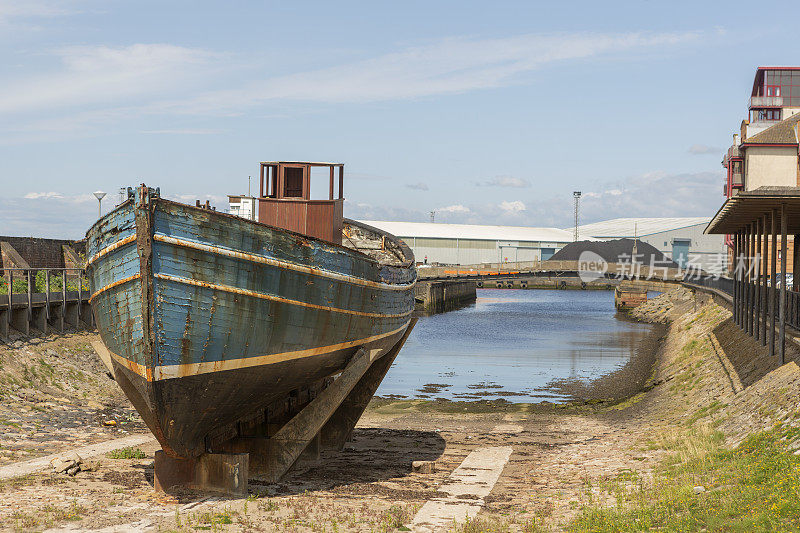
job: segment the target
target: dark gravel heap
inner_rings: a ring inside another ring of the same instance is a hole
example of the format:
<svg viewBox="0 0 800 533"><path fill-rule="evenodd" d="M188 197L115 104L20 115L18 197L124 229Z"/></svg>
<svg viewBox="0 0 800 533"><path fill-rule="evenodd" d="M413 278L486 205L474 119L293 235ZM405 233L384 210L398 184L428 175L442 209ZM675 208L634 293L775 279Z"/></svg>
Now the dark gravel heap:
<svg viewBox="0 0 800 533"><path fill-rule="evenodd" d="M578 261L582 252L589 251L594 252L608 262L613 263L620 262L622 256L626 262L630 262L634 243L634 239L620 239L607 241L581 241L570 243L551 257L551 260ZM653 264L658 267L677 268L677 264L670 260L654 247L646 242L637 241L637 261L645 265Z"/></svg>

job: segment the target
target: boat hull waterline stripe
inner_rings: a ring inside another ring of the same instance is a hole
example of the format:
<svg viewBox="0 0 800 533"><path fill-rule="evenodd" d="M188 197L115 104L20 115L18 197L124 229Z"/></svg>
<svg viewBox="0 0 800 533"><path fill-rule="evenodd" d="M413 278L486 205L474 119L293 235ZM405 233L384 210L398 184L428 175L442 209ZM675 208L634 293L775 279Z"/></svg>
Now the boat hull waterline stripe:
<svg viewBox="0 0 800 533"><path fill-rule="evenodd" d="M109 350L112 357L121 365L150 382L159 380L172 379L220 371L240 369L323 355L341 350L360 346L386 338L399 333L408 327L409 321L402 326L394 330L364 338L331 345L294 351L228 360L158 366L153 369L127 359Z"/></svg>

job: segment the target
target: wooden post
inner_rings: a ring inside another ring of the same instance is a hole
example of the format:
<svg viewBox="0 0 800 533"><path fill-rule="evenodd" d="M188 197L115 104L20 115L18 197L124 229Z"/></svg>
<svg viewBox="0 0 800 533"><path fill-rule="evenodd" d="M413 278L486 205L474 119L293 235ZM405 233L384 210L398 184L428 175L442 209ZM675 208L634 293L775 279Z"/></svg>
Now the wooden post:
<svg viewBox="0 0 800 533"><path fill-rule="evenodd" d="M78 285L78 291L77 312L77 316L76 327L78 327L81 319L82 303L82 271L79 269L76 276Z"/></svg>
<svg viewBox="0 0 800 533"><path fill-rule="evenodd" d="M260 189L260 197L265 197L265 184L264 177L265 173L264 171L265 167L263 163L261 164L260 165L260 175L259 179Z"/></svg>
<svg viewBox="0 0 800 533"><path fill-rule="evenodd" d="M67 296L67 270L65 267L62 271L62 295L61 318L61 328L63 333L66 318Z"/></svg>
<svg viewBox="0 0 800 533"><path fill-rule="evenodd" d="M768 216L764 214L762 224L763 241L762 246L762 292L761 296L762 316L761 340L762 346L766 346L767 342L768 312L768 300L767 296L768 286L767 282L768 264L768 237L767 228Z"/></svg>
<svg viewBox="0 0 800 533"><path fill-rule="evenodd" d="M33 314L32 307L32 300L33 286L31 273L31 269L26 270L27 284L27 317L30 322Z"/></svg>
<svg viewBox="0 0 800 533"><path fill-rule="evenodd" d="M9 327L12 321L13 307L13 269L7 269L8 277L8 306L7 321Z"/></svg>
<svg viewBox="0 0 800 533"><path fill-rule="evenodd" d="M339 196L338 194L339 199L343 199L343 166L341 166L340 165L338 174L339 188Z"/></svg>
<svg viewBox="0 0 800 533"><path fill-rule="evenodd" d="M734 248L733 263L734 295L733 316L735 325L739 325L739 301L740 297L739 276L739 271L738 267L739 263L739 256L741 248L739 236L739 231L733 235Z"/></svg>
<svg viewBox="0 0 800 533"><path fill-rule="evenodd" d="M47 321L49 321L51 317L50 316L50 272L49 268L45 270L45 316Z"/></svg>
<svg viewBox="0 0 800 533"><path fill-rule="evenodd" d="M780 316L779 333L779 353L781 364L785 364L785 333L786 311L786 274L788 258L787 249L787 227L786 204L782 202L781 207L781 270L780 281L781 285L780 290L780 307L779 312Z"/></svg>
<svg viewBox="0 0 800 533"><path fill-rule="evenodd" d="M746 252L746 282L747 280L746 291L745 330L747 334L752 334L752 324L753 288L752 263L753 239L753 225L752 223L748 225L747 233Z"/></svg>
<svg viewBox="0 0 800 533"><path fill-rule="evenodd" d="M329 170L330 170L329 196L329 200L333 200L334 198L334 167L335 166L331 165Z"/></svg>
<svg viewBox="0 0 800 533"><path fill-rule="evenodd" d="M755 236L754 270L755 281L754 286L754 322L753 326L754 336L757 342L760 338L760 320L761 284L760 254L761 246L761 235L762 229L759 217L754 224L756 229Z"/></svg>
<svg viewBox="0 0 800 533"><path fill-rule="evenodd" d="M738 245L737 248L737 267L738 272L737 277L738 292L737 311L737 325L742 328L743 324L743 313L744 291L744 287L743 283L744 279L744 239L742 230L740 230L737 236Z"/></svg>
<svg viewBox="0 0 800 533"><path fill-rule="evenodd" d="M770 345L769 356L775 356L775 342L776 310L776 292L775 288L776 278L777 250L777 210L772 208L771 215L771 241L770 264L770 277L769 300L770 323L769 336L770 334L769 347Z"/></svg>

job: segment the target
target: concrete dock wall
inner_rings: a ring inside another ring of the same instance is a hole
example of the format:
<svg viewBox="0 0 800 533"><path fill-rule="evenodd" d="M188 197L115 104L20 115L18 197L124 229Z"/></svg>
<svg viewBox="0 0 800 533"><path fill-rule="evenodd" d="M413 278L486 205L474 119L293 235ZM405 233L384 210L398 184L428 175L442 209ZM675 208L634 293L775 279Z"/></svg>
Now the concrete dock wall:
<svg viewBox="0 0 800 533"><path fill-rule="evenodd" d="M476 299L476 283L473 281L418 281L415 290L415 297L418 308L427 312L441 312L453 309Z"/></svg>

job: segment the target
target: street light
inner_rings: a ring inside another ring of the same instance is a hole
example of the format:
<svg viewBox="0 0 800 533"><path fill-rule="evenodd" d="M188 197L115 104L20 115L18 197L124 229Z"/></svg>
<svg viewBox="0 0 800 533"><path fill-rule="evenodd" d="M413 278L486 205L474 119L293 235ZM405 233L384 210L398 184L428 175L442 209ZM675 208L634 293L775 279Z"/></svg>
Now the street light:
<svg viewBox="0 0 800 533"><path fill-rule="evenodd" d="M92 194L97 198L98 202L98 218L102 217L102 200L106 194L105 192L101 191L96 191Z"/></svg>

